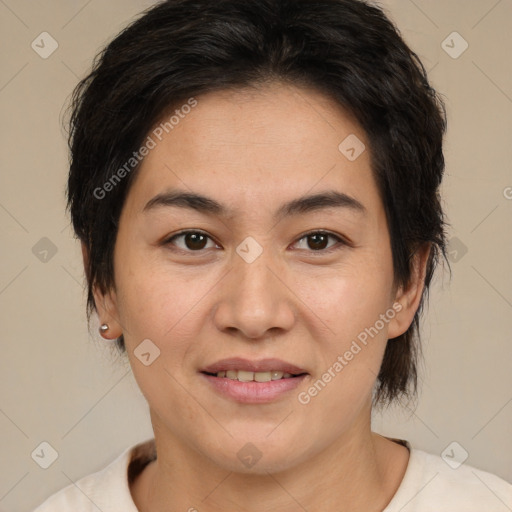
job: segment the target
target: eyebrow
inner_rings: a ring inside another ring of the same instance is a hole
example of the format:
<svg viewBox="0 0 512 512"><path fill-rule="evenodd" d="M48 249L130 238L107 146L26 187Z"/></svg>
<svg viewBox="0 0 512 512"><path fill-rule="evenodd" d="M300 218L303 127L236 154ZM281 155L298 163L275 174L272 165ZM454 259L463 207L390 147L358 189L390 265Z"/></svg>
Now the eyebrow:
<svg viewBox="0 0 512 512"><path fill-rule="evenodd" d="M274 215L276 220L295 215L304 214L329 208L345 208L363 214L367 211L363 204L356 199L342 192L333 190L297 198L281 205ZM179 207L194 210L200 213L213 215L221 217L233 217L237 213L213 199L196 193L184 192L174 190L170 190L159 194L149 200L143 208L143 212L147 212L162 207Z"/></svg>

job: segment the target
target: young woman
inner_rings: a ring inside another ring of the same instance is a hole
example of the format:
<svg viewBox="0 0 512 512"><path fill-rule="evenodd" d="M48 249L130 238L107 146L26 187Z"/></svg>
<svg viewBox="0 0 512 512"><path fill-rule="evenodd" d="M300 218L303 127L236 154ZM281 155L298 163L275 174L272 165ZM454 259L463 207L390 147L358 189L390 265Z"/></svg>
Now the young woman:
<svg viewBox="0 0 512 512"><path fill-rule="evenodd" d="M168 512L262 511L441 512L501 511L512 507L512 486L496 476L462 464L456 470L439 457L414 449L408 441L386 438L371 431L371 409L416 394L419 314L437 263L445 254L444 220L438 193L444 166L442 143L445 125L443 105L428 82L423 67L380 9L358 0L168 0L153 7L115 38L99 57L92 72L75 90L71 123L68 198L73 225L82 246L89 291L87 312L99 314L101 335L125 350L137 382L149 405L155 439L129 448L104 470L84 478L49 498L37 511Z"/></svg>

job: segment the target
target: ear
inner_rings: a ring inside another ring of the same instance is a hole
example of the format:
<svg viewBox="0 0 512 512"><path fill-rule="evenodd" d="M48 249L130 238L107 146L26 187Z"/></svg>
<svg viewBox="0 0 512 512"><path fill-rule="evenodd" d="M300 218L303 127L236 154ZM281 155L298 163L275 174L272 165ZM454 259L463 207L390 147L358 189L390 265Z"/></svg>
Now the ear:
<svg viewBox="0 0 512 512"><path fill-rule="evenodd" d="M393 319L389 322L388 339L396 338L406 332L413 320L420 303L424 288L427 264L429 257L431 248L431 244L424 244L418 248L413 257L412 269L409 283L405 286L398 287L395 296L393 309L398 312Z"/></svg>
<svg viewBox="0 0 512 512"><path fill-rule="evenodd" d="M96 310L99 318L100 324L108 324L109 329L106 333L100 334L107 339L115 339L122 335L123 331L119 321L119 318L117 306L117 298L114 290L110 290L105 293L101 292L98 286L93 286L93 293ZM84 268L88 269L89 256L89 252L83 241L81 244Z"/></svg>

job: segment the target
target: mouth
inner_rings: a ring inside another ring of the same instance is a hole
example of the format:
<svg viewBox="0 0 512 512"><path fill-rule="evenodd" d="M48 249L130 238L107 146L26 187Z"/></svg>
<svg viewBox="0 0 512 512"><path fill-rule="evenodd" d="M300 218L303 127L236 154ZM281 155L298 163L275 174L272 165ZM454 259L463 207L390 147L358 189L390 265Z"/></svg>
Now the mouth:
<svg viewBox="0 0 512 512"><path fill-rule="evenodd" d="M223 370L215 373L205 372L201 372L207 375L214 377L234 380L238 380L240 382L267 382L285 379L295 378L307 374L305 373L293 374L288 372L284 372L279 370L273 370L261 372L255 372L243 370Z"/></svg>
<svg viewBox="0 0 512 512"><path fill-rule="evenodd" d="M201 372L214 377L221 378L225 378L242 382L268 382L277 380L293 378L307 374L306 370L286 361L274 358L270 358L253 361L239 357L223 359L204 368Z"/></svg>
<svg viewBox="0 0 512 512"><path fill-rule="evenodd" d="M216 392L232 400L245 403L260 403L271 402L285 395L298 387L309 374L307 371L295 365L279 359L267 359L256 361L252 361L242 358L232 358L218 361L200 371Z"/></svg>

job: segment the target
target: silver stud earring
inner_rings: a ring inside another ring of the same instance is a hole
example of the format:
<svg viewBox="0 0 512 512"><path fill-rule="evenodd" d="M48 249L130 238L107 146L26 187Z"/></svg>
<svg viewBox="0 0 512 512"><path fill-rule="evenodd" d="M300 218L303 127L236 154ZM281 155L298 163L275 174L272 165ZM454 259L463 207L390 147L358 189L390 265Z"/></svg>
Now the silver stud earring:
<svg viewBox="0 0 512 512"><path fill-rule="evenodd" d="M99 333L102 335L106 333L109 329L109 328L108 324L102 324L99 328Z"/></svg>

